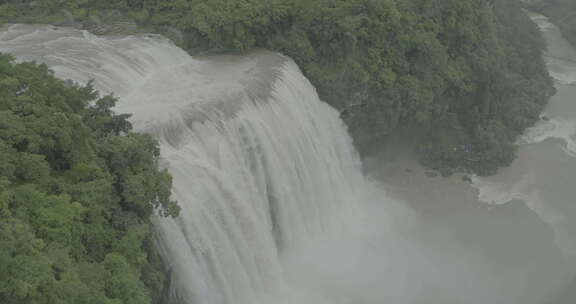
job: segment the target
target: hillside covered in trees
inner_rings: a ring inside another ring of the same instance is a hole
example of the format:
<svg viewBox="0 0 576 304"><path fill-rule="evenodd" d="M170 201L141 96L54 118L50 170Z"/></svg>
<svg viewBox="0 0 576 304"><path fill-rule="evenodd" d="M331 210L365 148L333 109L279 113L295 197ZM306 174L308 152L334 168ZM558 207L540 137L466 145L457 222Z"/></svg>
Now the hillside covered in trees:
<svg viewBox="0 0 576 304"><path fill-rule="evenodd" d="M150 218L156 207L164 206L163 216L176 215L179 207L169 199L172 178L164 171L159 171L157 165L159 153L157 144L150 136L131 133L127 115L114 115L110 109L116 101L111 96L101 97L89 86L81 87L55 78L47 66L30 63L14 64L9 56L0 55L0 304L39 303L89 303L98 304L129 303L140 304L151 303L159 297L165 281L162 267L152 245Z"/></svg>
<svg viewBox="0 0 576 304"><path fill-rule="evenodd" d="M507 165L514 159L516 137L527 127L533 124L554 90L540 55L545 46L538 30L522 11L518 0L195 0L106 0L27 1L17 0L0 6L0 21L49 22L81 26L100 30L111 24L137 23L140 29L164 33L193 54L248 50L255 48L265 48L281 52L293 57L318 90L321 98L341 111L360 150L369 152L371 143L384 142L399 134L409 138L423 163L448 174L453 171L466 171L484 175L493 174L498 167Z"/></svg>
<svg viewBox="0 0 576 304"><path fill-rule="evenodd" d="M341 110L361 151L369 149L369 143L384 141L396 134L404 134L414 140L421 159L428 166L448 172L455 170L472 171L479 174L489 174L512 161L515 149L513 142L522 131L537 120L540 111L553 91L551 82L541 59L544 44L537 29L521 11L518 1L498 0L358 0L348 1L326 0L309 1L287 0L217 0L139 1L135 0L95 1L33 2L47 16L60 15L65 7L67 21L82 20L83 24L105 23L106 18L119 18L113 12L120 12L124 19L134 20L141 26L173 36L178 43L193 53L219 52L263 48L279 51L293 57L316 87L324 100ZM9 7L13 15L30 15L21 9L26 6L19 2Z"/></svg>

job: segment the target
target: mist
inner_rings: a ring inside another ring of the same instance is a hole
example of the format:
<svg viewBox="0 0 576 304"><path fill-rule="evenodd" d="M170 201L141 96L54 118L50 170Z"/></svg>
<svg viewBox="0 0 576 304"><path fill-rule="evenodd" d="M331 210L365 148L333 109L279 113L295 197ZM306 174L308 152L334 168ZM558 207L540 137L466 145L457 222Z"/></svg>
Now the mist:
<svg viewBox="0 0 576 304"><path fill-rule="evenodd" d="M566 270L560 251L554 244L552 230L539 220L537 216L518 201L498 210L485 208L478 212L456 207L458 211L443 210L448 214L440 217L412 207L400 198L387 198L381 189L376 189L373 197L361 202L368 215L362 218L358 230L309 244L300 250L288 253L283 256L291 291L280 295L274 294L261 303L359 303L363 304L392 303L401 304L500 303L504 304L547 303L570 283L570 272ZM438 205L433 196L426 203ZM457 220L444 221L448 216ZM281 301L271 300L279 298L285 299Z"/></svg>

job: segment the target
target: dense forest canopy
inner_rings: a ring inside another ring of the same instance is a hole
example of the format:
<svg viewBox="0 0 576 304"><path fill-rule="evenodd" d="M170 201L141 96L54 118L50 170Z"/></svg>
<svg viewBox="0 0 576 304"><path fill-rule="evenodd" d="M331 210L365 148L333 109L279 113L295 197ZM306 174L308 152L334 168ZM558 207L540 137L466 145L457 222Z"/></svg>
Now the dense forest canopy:
<svg viewBox="0 0 576 304"><path fill-rule="evenodd" d="M457 170L486 175L511 162L515 151L514 141L521 132L536 121L553 88L541 57L545 45L537 29L521 10L519 0L194 0L107 0L23 1L17 0L2 6L1 20L23 20L33 10L41 11L36 18L79 23L89 26L110 24L114 20L133 20L143 28L164 33L193 53L235 51L264 48L278 51L293 57L318 90L321 98L341 111L359 148L364 151L369 150L370 143L381 142L400 134L414 140L420 159L427 165L447 173Z"/></svg>
<svg viewBox="0 0 576 304"><path fill-rule="evenodd" d="M131 133L127 115L114 115L111 110L116 101L112 96L100 97L90 86L82 87L55 78L47 66L30 63L14 64L9 56L0 55L0 304L39 303L132 303L136 304L151 303L163 288L164 280L163 270L152 246L150 217L156 207L163 207L163 215L177 215L178 207L170 198L171 180L166 171L159 171L157 165L159 151L157 143L150 136Z"/></svg>

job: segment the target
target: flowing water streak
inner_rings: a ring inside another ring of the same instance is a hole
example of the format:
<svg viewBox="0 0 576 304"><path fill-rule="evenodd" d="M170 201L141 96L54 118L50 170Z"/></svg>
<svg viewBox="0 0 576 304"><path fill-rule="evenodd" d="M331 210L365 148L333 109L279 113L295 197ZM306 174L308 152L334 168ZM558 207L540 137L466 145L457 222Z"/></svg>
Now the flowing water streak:
<svg viewBox="0 0 576 304"><path fill-rule="evenodd" d="M95 88L104 93L114 93L120 98L116 111L133 113L132 122L137 130L153 134L161 144L162 163L174 177L173 194L182 207L181 215L175 219L154 217L159 246L171 272L171 296L184 303L248 303L261 294L283 285L281 256L323 234L343 226L355 211L355 198L366 184L361 174L360 162L336 110L319 101L314 89L290 59L277 54L262 52L242 56L194 59L162 37L153 35L102 38L74 29L49 26L13 25L0 31L0 51L12 53L20 60L34 60L45 63L53 69L58 77L85 83L93 78Z"/></svg>

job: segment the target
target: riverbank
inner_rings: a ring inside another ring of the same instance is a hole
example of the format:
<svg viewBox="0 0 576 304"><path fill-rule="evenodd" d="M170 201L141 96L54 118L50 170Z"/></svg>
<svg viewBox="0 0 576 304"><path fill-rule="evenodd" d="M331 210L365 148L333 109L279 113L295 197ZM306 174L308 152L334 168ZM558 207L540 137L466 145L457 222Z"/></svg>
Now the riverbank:
<svg viewBox="0 0 576 304"><path fill-rule="evenodd" d="M556 303L567 304L575 301L570 278L576 274L574 267L576 260L576 214L574 182L576 178L576 67L573 63L576 53L557 28L540 15L531 15L545 35L548 46L546 61L551 74L555 77L556 93L543 113L540 121L519 138L518 158L509 167L501 169L496 175L482 178L457 175L447 178L436 177L420 165L405 151L385 151L366 160L365 167L368 175L382 183L392 198L406 202L420 215L422 224L416 234L428 242L439 243L448 248L454 248L464 256L482 255L489 266L497 268L498 277L510 276L522 281L527 286L541 286L537 278L548 278L547 284L555 281L556 286L549 285L548 295L544 289L534 293L545 303ZM521 291L522 296L532 291ZM557 292L550 290L560 288Z"/></svg>

